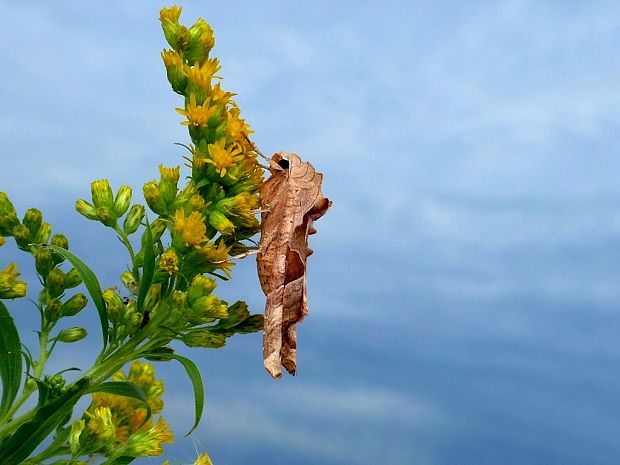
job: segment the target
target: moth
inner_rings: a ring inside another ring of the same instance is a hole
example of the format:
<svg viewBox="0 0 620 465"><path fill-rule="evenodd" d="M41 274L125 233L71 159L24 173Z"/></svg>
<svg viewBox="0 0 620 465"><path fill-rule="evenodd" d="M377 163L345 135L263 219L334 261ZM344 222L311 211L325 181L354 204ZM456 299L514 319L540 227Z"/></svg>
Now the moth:
<svg viewBox="0 0 620 465"><path fill-rule="evenodd" d="M264 366L275 380L282 376L282 365L293 376L296 372L296 326L308 313L306 290L306 260L313 252L308 246L308 236L317 232L312 223L325 214L332 202L323 196L321 189L323 175L315 170L313 166L294 153L278 152L269 161L270 176L263 184L260 191L261 219L261 235L257 256L258 275L262 289L266 296L264 320L263 352Z"/></svg>

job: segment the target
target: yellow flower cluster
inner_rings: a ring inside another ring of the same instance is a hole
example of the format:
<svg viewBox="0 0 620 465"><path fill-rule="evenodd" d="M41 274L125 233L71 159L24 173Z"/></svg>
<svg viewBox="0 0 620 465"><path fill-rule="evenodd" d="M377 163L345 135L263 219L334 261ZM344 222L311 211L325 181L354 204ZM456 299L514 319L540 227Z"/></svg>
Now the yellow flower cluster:
<svg viewBox="0 0 620 465"><path fill-rule="evenodd" d="M160 17L165 36L172 49L162 51L162 57L169 80L174 90L185 97L185 106L176 110L187 119L180 124L187 125L192 142L190 165L192 169L191 181L197 193L204 201L197 209L193 200L191 210L200 214L205 226L204 234L196 225L191 226L187 220L187 206L177 202L177 207L186 210L185 217L175 212L174 227L187 246L206 246L204 236L213 242L240 250L245 246L240 242L257 233L258 190L262 182L262 170L256 159L257 155L249 137L252 132L233 99L235 94L223 90L218 80L221 67L219 60L209 55L214 44L212 28L201 18L188 28L178 23L182 8L175 6L161 10ZM242 214L226 206L226 200L237 198L240 194L244 195L246 206Z"/></svg>
<svg viewBox="0 0 620 465"><path fill-rule="evenodd" d="M173 442L173 434L161 416L155 424L152 418L146 421L147 410L141 402L128 397L105 393L93 393L91 402L82 419L77 420L73 423L69 440L73 455L78 456L95 453L102 453L108 456L121 452L125 455L136 457L163 454L162 444ZM161 397L163 393L163 384L161 380L155 380L153 366L147 363L135 362L131 365L128 376L122 370L113 375L113 381L128 381L140 387L146 395L152 414L160 413L164 407Z"/></svg>

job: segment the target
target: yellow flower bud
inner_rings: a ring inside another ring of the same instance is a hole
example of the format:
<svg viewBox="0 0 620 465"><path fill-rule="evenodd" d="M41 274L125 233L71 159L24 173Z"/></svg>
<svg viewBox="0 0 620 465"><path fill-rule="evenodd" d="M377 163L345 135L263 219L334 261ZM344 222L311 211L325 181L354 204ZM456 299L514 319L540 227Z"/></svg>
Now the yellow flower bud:
<svg viewBox="0 0 620 465"><path fill-rule="evenodd" d="M123 231L127 234L133 234L137 230L141 223L145 215L145 208L139 204L134 204L129 211L129 212L124 221L123 227Z"/></svg>
<svg viewBox="0 0 620 465"><path fill-rule="evenodd" d="M205 329L196 329L189 332L182 336L181 340L189 347L218 348L223 347L226 341L224 336L220 334L213 334Z"/></svg>
<svg viewBox="0 0 620 465"><path fill-rule="evenodd" d="M200 298L208 295L216 288L217 284L215 280L211 278L200 275L196 275L193 279L187 293L188 301L192 304Z"/></svg>
<svg viewBox="0 0 620 465"><path fill-rule="evenodd" d="M73 456L79 456L80 448L80 438L83 431L85 427L85 420L79 419L72 423L69 437L69 441L71 452Z"/></svg>
<svg viewBox="0 0 620 465"><path fill-rule="evenodd" d="M78 313L87 305L88 301L87 297L81 293L77 293L66 301L62 306L62 316L72 316Z"/></svg>
<svg viewBox="0 0 620 465"><path fill-rule="evenodd" d="M73 327L67 328L62 330L59 334L57 340L61 342L68 343L76 342L83 339L87 336L87 329L80 327Z"/></svg>
<svg viewBox="0 0 620 465"><path fill-rule="evenodd" d="M107 179L102 179L91 183L91 188L92 200L95 207L100 208L104 207L108 209L114 209L114 205L113 192L111 188Z"/></svg>
<svg viewBox="0 0 620 465"><path fill-rule="evenodd" d="M124 215L128 208L131 201L132 195L132 190L129 186L123 185L119 188L114 203L114 211L117 217Z"/></svg>
<svg viewBox="0 0 620 465"><path fill-rule="evenodd" d="M163 200L166 206L170 206L173 202L177 194L177 186L180 175L180 167L178 166L174 168L167 168L162 165L159 165L160 177L159 189Z"/></svg>
<svg viewBox="0 0 620 465"><path fill-rule="evenodd" d="M209 214L209 223L217 230L224 235L230 235L235 232L235 228L233 223L221 212L217 210L212 210Z"/></svg>
<svg viewBox="0 0 620 465"><path fill-rule="evenodd" d="M32 239L33 244L46 244L50 238L52 227L50 224L43 222L39 228L37 232Z"/></svg>
<svg viewBox="0 0 620 465"><path fill-rule="evenodd" d="M113 290L115 289L107 288L102 294L104 300L106 304L107 308L108 317L113 321L119 321L124 305L123 301L119 295Z"/></svg>
<svg viewBox="0 0 620 465"><path fill-rule="evenodd" d="M173 443L173 433L169 429L169 424L164 423L163 418L159 417L158 423L150 428L146 430L135 433L129 437L125 445L123 454L132 457L157 456L163 454L162 444L166 443L169 444Z"/></svg>
<svg viewBox="0 0 620 465"><path fill-rule="evenodd" d="M208 323L216 319L226 318L228 315L228 311L226 303L222 302L216 295L209 295L200 298L191 305L191 309L188 315L188 319L191 323L196 325Z"/></svg>
<svg viewBox="0 0 620 465"><path fill-rule="evenodd" d="M20 275L17 265L12 263L7 266L5 270L0 271L0 299L12 299L26 296L27 287L26 283L22 281L18 281L17 279Z"/></svg>
<svg viewBox="0 0 620 465"><path fill-rule="evenodd" d="M160 190L158 181L151 181L144 184L143 189L144 197L150 209L155 213L163 216L167 214L167 208L166 204L163 199Z"/></svg>
<svg viewBox="0 0 620 465"><path fill-rule="evenodd" d="M97 210L97 217L100 222L106 226L110 227L114 227L116 224L117 218L113 208L105 207L97 207L96 212Z"/></svg>
<svg viewBox="0 0 620 465"><path fill-rule="evenodd" d="M0 235L7 236L11 236L13 230L19 223L15 209L8 197L4 192L0 192Z"/></svg>
<svg viewBox="0 0 620 465"><path fill-rule="evenodd" d="M92 204L82 199L76 200L75 207L76 211L87 218L91 220L98 220L97 213L95 208Z"/></svg>
<svg viewBox="0 0 620 465"><path fill-rule="evenodd" d="M166 69L167 77L174 91L180 94L184 94L185 93L188 80L184 68L182 55L178 52L171 50L163 50L161 54Z"/></svg>
<svg viewBox="0 0 620 465"><path fill-rule="evenodd" d="M38 274L45 278L47 277L48 273L52 270L54 266L54 262L52 254L52 250L48 247L43 245L39 245L35 251L35 267Z"/></svg>
<svg viewBox="0 0 620 465"><path fill-rule="evenodd" d="M129 291L133 294L137 294L138 290L138 286L136 281L133 275L130 271L127 270L122 273L120 277L121 281Z"/></svg>
<svg viewBox="0 0 620 465"><path fill-rule="evenodd" d="M0 247L4 245L6 242L6 241L5 237L1 236L0 237Z"/></svg>

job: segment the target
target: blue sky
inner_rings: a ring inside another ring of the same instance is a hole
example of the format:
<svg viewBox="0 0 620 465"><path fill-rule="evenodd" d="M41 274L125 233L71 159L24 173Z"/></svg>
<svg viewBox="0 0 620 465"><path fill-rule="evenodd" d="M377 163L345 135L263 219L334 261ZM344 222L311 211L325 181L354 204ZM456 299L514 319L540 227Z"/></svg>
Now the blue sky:
<svg viewBox="0 0 620 465"><path fill-rule="evenodd" d="M213 25L224 87L237 93L237 102L256 133L254 139L265 154L280 150L298 152L325 174L324 191L335 203L318 225L309 266L310 315L299 329L299 376L272 382L262 368L259 335L236 337L224 351L191 352L200 362L208 389L205 421L192 438L208 449L217 464L267 463L312 465L577 464L616 464L620 426L620 289L620 143L620 6L615 2L277 2L192 2L183 2L186 24L201 16ZM56 2L48 4L0 2L3 72L0 76L1 187L21 210L39 206L58 231L69 233L73 249L101 274L103 285L114 285L124 258L115 237L73 212L74 200L88 195L90 181L106 177L114 185L131 184L138 193L143 183L156 177L158 163L179 164L184 151L171 144L189 140L174 109L181 103L167 83L158 52L163 46L156 2ZM157 370L166 377L168 416L179 435L191 425L192 408L189 385L177 367L162 365ZM252 260L245 260L232 283L218 287L222 297L245 298L256 311L264 306ZM192 440L180 440L165 457L189 463L195 454ZM88 362L87 342L81 352L66 351L55 364ZM16 305L18 322L28 325L35 309ZM0 264L13 259L13 248L1 248Z"/></svg>

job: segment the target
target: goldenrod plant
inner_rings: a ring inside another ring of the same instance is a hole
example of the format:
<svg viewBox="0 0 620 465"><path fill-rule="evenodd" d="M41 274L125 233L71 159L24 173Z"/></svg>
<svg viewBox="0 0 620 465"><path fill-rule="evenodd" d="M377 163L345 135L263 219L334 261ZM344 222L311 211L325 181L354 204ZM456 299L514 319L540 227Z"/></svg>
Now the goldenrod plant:
<svg viewBox="0 0 620 465"><path fill-rule="evenodd" d="M19 279L18 267L10 262L0 273L0 342L2 394L0 402L0 465L37 464L128 464L136 458L163 454L163 445L172 442L174 436L161 415L163 383L155 378L152 362L179 361L186 370L194 390L195 416L192 431L199 423L203 406L203 385L198 368L190 359L175 353L174 341L196 348L221 348L233 334L262 330L262 314L250 315L245 301L228 303L215 295L217 280L230 280L234 261L243 257L253 245L252 238L259 230L257 193L264 175L249 137L251 132L231 94L221 87L219 59L210 56L215 41L211 27L200 18L190 28L179 23L181 7L162 8L159 18L169 47L161 53L171 88L183 97L183 105L177 109L189 131L191 143L186 146L190 176L182 184L180 167L159 166L160 179L149 181L142 187L146 205L132 202L132 189L127 185L114 190L105 178L91 183L91 200L79 199L74 206L81 215L114 231L128 252L128 266L119 272L123 288L102 289L94 272L69 247L67 236L54 232L39 210L30 208L20 218L6 193L0 193L0 246L13 237L17 249L32 256L41 287L32 299L40 317L37 352L25 348L9 311L10 301L27 295L27 283ZM98 312L100 350L93 365L69 377L67 371L48 373L45 366L58 344L71 344L92 336L91 331L71 324L71 318L81 312ZM90 395L90 404L82 414L73 413L77 401ZM211 464L207 454L200 454L195 465Z"/></svg>

